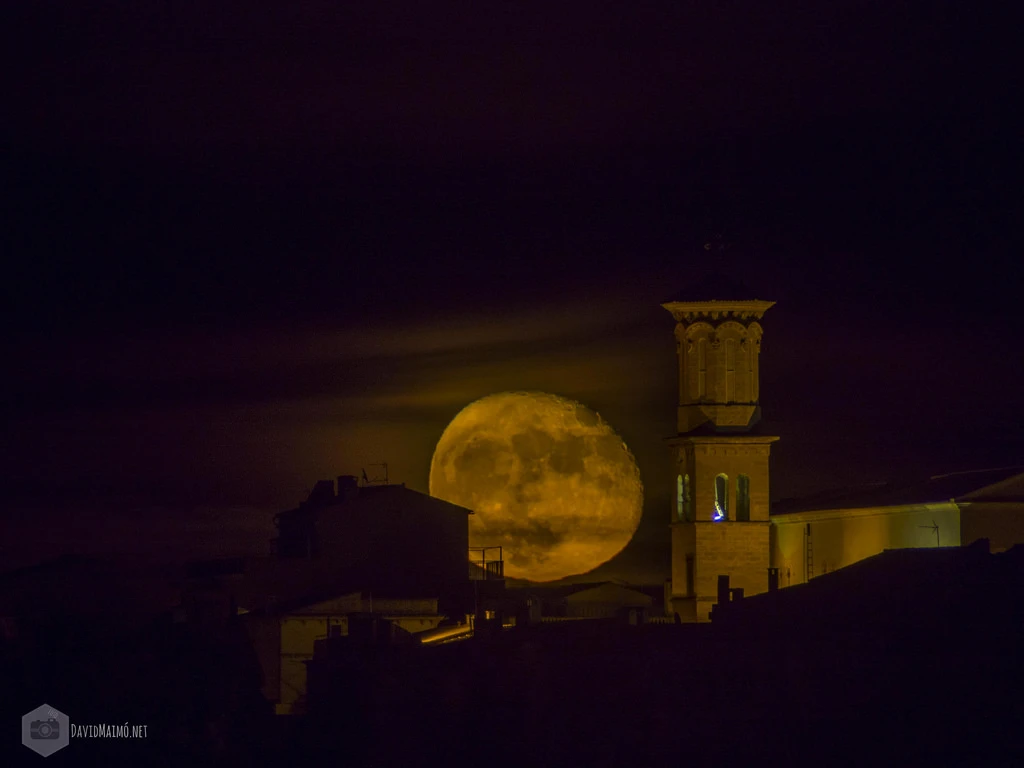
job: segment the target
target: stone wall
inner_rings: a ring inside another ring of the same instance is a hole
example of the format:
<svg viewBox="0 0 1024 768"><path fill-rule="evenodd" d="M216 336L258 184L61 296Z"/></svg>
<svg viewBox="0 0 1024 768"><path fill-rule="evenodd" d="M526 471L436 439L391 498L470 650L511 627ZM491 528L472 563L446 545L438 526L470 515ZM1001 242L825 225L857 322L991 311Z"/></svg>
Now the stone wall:
<svg viewBox="0 0 1024 768"><path fill-rule="evenodd" d="M767 591L769 558L769 522L709 522L679 523L672 528L673 553L672 568L673 590L673 609L683 619L706 621L711 608L717 600L718 575L729 575L731 588L742 588L747 596ZM686 594L686 559L690 555L694 560L694 594Z"/></svg>
<svg viewBox="0 0 1024 768"><path fill-rule="evenodd" d="M696 539L695 575L698 604L703 603L709 609L717 600L718 575L730 575L730 588L742 588L746 596L767 592L769 559L768 523L762 522L741 523L737 522L722 522L698 525Z"/></svg>

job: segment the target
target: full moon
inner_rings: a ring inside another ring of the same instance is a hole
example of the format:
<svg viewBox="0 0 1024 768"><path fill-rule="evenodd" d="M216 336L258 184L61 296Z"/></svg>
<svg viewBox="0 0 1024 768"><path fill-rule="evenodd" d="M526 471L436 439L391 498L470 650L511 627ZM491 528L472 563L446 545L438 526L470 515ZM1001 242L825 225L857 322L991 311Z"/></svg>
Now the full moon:
<svg viewBox="0 0 1024 768"><path fill-rule="evenodd" d="M548 582L588 571L612 558L630 541L641 518L643 491L636 462L625 443L599 415L582 404L555 395L536 392L508 392L487 396L466 406L446 428L437 445L431 463L429 483L431 495L471 509L470 534L472 546L502 546L506 576Z"/></svg>

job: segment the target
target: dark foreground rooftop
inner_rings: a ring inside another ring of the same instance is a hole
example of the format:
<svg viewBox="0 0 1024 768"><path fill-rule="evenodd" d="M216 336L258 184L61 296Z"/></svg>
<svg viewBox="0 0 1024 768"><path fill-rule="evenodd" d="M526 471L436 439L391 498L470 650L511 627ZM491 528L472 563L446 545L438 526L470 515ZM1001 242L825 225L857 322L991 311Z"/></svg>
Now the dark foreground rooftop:
<svg viewBox="0 0 1024 768"><path fill-rule="evenodd" d="M316 756L361 734L359 765L393 764L408 743L435 743L434 763L470 764L486 755L488 765L607 766L894 764L1011 764L1024 756L1016 732L1020 705L1014 681L1020 670L1022 559L1020 550L992 556L982 547L888 553L798 587L741 601L713 625L650 625L634 627L613 620L573 621L526 627L450 645L369 654L315 671L329 696L314 703L298 739ZM402 743L388 739L391 733L403 733Z"/></svg>
<svg viewBox="0 0 1024 768"><path fill-rule="evenodd" d="M258 695L262 682L244 631L232 624L211 638L173 620L149 621L133 630L103 622L90 629L88 615L0 641L0 677L7 685L3 712L12 722L42 701L70 713L73 721L146 722L152 734L145 744L71 744L81 758L114 764L126 758L142 764L294 764L342 758L345 766L418 765L557 766L802 765L1024 765L1020 728L1020 640L1024 619L1024 547L991 556L983 543L973 547L890 551L798 586L733 602L709 625L631 625L618 620L581 620L519 627L444 646L370 646L310 664L309 714L300 718L275 718Z"/></svg>

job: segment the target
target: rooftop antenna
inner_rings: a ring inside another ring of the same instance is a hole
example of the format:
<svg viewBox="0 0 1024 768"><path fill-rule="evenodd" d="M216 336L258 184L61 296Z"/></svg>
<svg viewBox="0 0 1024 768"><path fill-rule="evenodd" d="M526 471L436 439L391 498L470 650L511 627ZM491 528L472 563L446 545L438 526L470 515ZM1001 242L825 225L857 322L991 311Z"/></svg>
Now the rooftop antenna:
<svg viewBox="0 0 1024 768"><path fill-rule="evenodd" d="M939 547L940 545L940 538L939 527L933 519L932 525L919 525L918 528L923 528L930 529L934 531L936 536L936 546Z"/></svg>
<svg viewBox="0 0 1024 768"><path fill-rule="evenodd" d="M389 485L388 474L388 465L385 461L381 463L371 464L368 467L380 467L383 471L383 476L376 476L371 479L368 477L365 467L362 471L362 478L365 485L377 485L381 484L385 485Z"/></svg>

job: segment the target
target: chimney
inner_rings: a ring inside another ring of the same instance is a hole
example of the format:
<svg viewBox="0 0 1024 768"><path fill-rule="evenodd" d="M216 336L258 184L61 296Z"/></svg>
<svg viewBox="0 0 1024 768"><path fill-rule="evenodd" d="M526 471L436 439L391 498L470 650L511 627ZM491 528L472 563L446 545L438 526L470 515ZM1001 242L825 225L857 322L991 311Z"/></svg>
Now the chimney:
<svg viewBox="0 0 1024 768"><path fill-rule="evenodd" d="M729 602L730 598L730 589L729 585L730 579L729 575L718 575L717 584L717 602L721 604Z"/></svg>
<svg viewBox="0 0 1024 768"><path fill-rule="evenodd" d="M355 476L343 475L338 477L337 481L338 491L338 499L344 501L348 501L357 497L359 493L358 478Z"/></svg>

